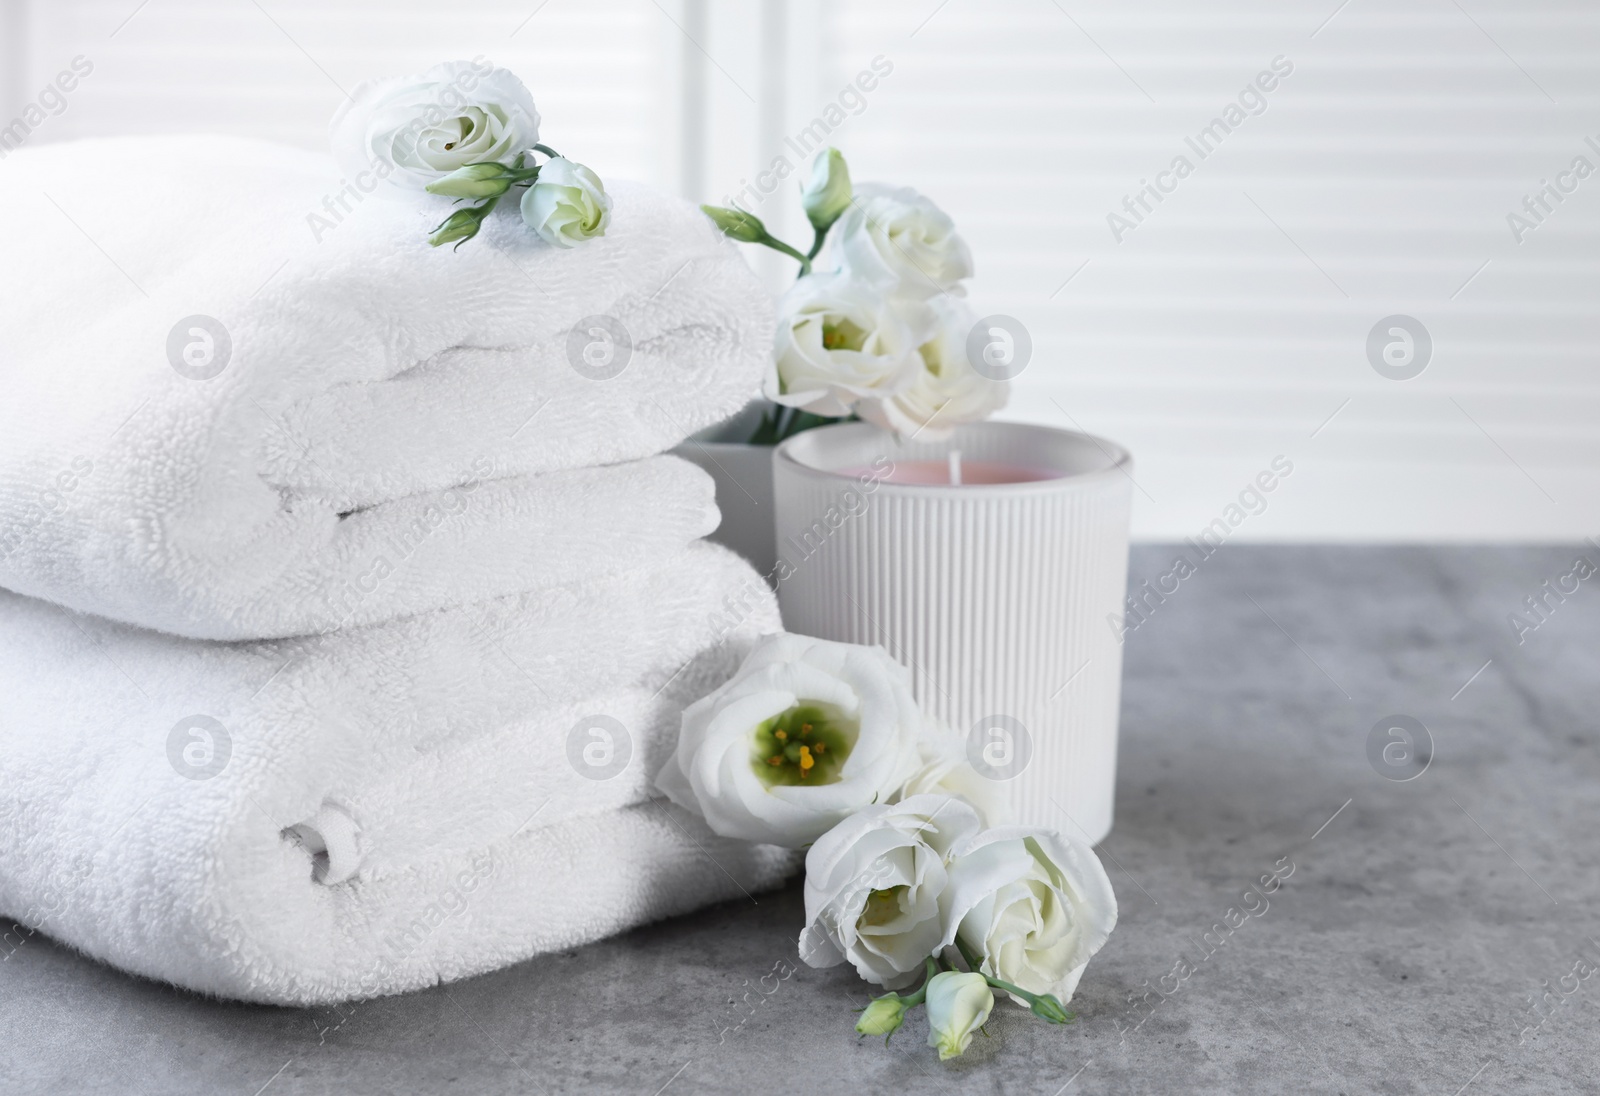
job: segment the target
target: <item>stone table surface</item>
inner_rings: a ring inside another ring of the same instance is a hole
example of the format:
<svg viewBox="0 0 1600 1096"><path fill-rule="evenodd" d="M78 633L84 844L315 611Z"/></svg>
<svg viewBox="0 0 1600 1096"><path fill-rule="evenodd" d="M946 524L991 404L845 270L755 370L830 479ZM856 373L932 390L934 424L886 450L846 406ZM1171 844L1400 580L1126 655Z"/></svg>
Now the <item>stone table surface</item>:
<svg viewBox="0 0 1600 1096"><path fill-rule="evenodd" d="M1600 1085L1600 979L1572 973L1600 968L1600 598L1591 579L1519 634L1508 619L1589 548L1224 547L1128 637L1116 825L1100 850L1120 898L1121 923L1079 987L1076 1024L1054 1029L1008 1006L962 1060L938 1063L919 1015L890 1046L852 1036L850 1010L866 998L849 969L787 971L803 913L797 886L432 991L314 1012L219 1003L121 974L34 937L0 968L0 1091L7 1093L553 1093L967 1092L1000 1093L1594 1093ZM1368 745L1399 714L1420 721L1433 744L1425 771ZM1132 583L1167 572L1176 548L1136 547ZM1267 902L1243 892L1265 873L1293 868Z"/></svg>

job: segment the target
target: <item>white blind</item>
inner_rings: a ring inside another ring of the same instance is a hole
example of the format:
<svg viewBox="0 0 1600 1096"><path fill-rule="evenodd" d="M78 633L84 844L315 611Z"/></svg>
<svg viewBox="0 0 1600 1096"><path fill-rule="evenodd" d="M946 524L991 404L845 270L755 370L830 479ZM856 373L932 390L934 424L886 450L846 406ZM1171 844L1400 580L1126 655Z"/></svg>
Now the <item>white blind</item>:
<svg viewBox="0 0 1600 1096"><path fill-rule="evenodd" d="M529 86L543 117L542 133L546 142L615 176L677 183L676 32L662 8L647 0L484 0L443 4L418 0L241 0L225 3L208 0L33 0L27 7L27 88L40 88L79 54L94 64L61 115L46 118L34 138L52 140L99 134L204 131L263 137L309 147L326 148L326 123L346 91L365 79L418 71L440 61L481 56L517 72Z"/></svg>
<svg viewBox="0 0 1600 1096"><path fill-rule="evenodd" d="M895 70L836 134L858 176L914 184L951 210L977 255L976 306L1022 319L1033 335L1036 359L1019 380L1013 416L1101 432L1127 444L1137 456L1136 532L1153 537L1188 536L1216 517L1278 453L1296 469L1235 535L1244 538L1574 539L1600 533L1600 372L1600 9L1591 3L1435 2L1105 2L1030 0L828 0L822 56L836 88L879 53ZM1433 359L1415 380L1385 380L1368 361L1367 337L1375 322L1394 313L1416 317L1433 337ZM1518 241L1506 216L1581 155L1597 170ZM1294 68L1202 158L1188 144L1278 58ZM1106 217L1138 190L1183 154L1194 169L1117 241Z"/></svg>
<svg viewBox="0 0 1600 1096"><path fill-rule="evenodd" d="M478 53L520 72L540 105L549 142L613 175L648 179L715 202L738 193L781 155L804 165L790 143L824 117L858 177L916 185L952 212L976 251L975 307L1023 320L1035 350L1008 415L1105 433L1132 448L1138 462L1134 530L1143 537L1183 537L1210 523L1280 454L1295 470L1233 534L1240 539L1568 539L1600 534L1600 257L1600 8L1584 0L1530 4L1501 0L1152 0L1135 5L1079 0L550 0L323 0L5 0L1 90L15 112L81 54L95 69L29 140L130 132L225 130L319 147L342 86ZM1368 361L1368 335L1380 318L1414 316L1432 337L1432 360L1414 380L1385 380ZM802 235L791 176L756 211L792 236ZM1507 221L1537 189L1567 178L1575 187L1518 231ZM1275 60L1293 68L1267 91L1240 97ZM877 60L892 69L861 96L844 90ZM777 257L753 256L777 286L791 272ZM1157 176L1182 154L1194 169L1183 178ZM1598 172L1592 179L1561 175L1581 156ZM1114 234L1108 213L1136 222Z"/></svg>

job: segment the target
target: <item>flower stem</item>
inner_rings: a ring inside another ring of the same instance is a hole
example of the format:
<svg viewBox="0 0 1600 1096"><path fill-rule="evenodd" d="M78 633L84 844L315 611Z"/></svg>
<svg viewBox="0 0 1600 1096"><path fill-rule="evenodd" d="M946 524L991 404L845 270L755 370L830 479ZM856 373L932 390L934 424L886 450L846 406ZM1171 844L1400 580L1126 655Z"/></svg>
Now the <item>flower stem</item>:
<svg viewBox="0 0 1600 1096"><path fill-rule="evenodd" d="M939 966L936 960L930 956L926 961L925 977L921 986L913 993L901 998L908 1008L923 1004L925 1002L928 985L934 975L939 972Z"/></svg>
<svg viewBox="0 0 1600 1096"><path fill-rule="evenodd" d="M1038 996L1020 988L1013 984L989 975L984 976L991 987L1021 998L1031 1006Z"/></svg>
<svg viewBox="0 0 1600 1096"><path fill-rule="evenodd" d="M986 982L993 988L1020 998L1028 1005L1031 1012L1050 1023L1063 1024L1072 1022L1076 1017L1076 1013L1066 1010L1059 1000L1052 994L1034 994L1013 984L985 974Z"/></svg>
<svg viewBox="0 0 1600 1096"><path fill-rule="evenodd" d="M814 260L820 252L827 237L827 229L823 228L815 229L814 241L806 256L808 260Z"/></svg>
<svg viewBox="0 0 1600 1096"><path fill-rule="evenodd" d="M928 984L934 975L939 972L940 966L934 958L930 957L926 961L926 967L923 982L917 990L910 994L903 995L893 991L875 1000L897 999L907 1010L925 1003ZM866 1011L858 1008L857 1012Z"/></svg>
<svg viewBox="0 0 1600 1096"><path fill-rule="evenodd" d="M766 235L759 242L792 258L800 263L800 276L811 274L811 257L803 254L794 248L770 235Z"/></svg>
<svg viewBox="0 0 1600 1096"><path fill-rule="evenodd" d="M1075 1018L1075 1013L1067 1011L1053 994L1034 994L1013 984L982 972L981 958L958 936L955 943L972 972L983 973L987 983L990 987L1015 996L1026 1002L1033 1013L1053 1023L1066 1023Z"/></svg>
<svg viewBox="0 0 1600 1096"><path fill-rule="evenodd" d="M532 146L533 150L541 152L552 158L563 158L560 154L548 146L543 144L536 143Z"/></svg>

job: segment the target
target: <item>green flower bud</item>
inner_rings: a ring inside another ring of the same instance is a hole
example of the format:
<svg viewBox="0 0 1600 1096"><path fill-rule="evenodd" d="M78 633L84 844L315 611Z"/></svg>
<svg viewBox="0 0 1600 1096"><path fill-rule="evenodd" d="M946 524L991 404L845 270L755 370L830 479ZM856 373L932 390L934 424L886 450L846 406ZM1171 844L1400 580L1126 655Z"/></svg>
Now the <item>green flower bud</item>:
<svg viewBox="0 0 1600 1096"><path fill-rule="evenodd" d="M852 186L845 159L838 150L830 147L814 159L810 180L803 186L801 198L803 207L810 222L817 231L826 231L851 204Z"/></svg>
<svg viewBox="0 0 1600 1096"><path fill-rule="evenodd" d="M856 1032L864 1036L890 1035L902 1026L907 1006L904 1000L896 993L891 993L873 1000L863 1012L855 1027Z"/></svg>
<svg viewBox="0 0 1600 1096"><path fill-rule="evenodd" d="M508 169L497 163L475 163L458 168L447 175L427 184L424 189L430 193L455 198L481 198L494 197L505 193L512 186L512 179Z"/></svg>
<svg viewBox="0 0 1600 1096"><path fill-rule="evenodd" d="M453 242L463 242L475 236L481 227L482 214L478 208L465 208L456 211L436 228L429 238L429 243L434 247Z"/></svg>
<svg viewBox="0 0 1600 1096"><path fill-rule="evenodd" d="M1066 1010L1058 998L1050 994L1037 995L1032 1001L1030 1011L1035 1015L1051 1023L1058 1024L1066 1024L1076 1018L1076 1014Z"/></svg>
<svg viewBox="0 0 1600 1096"><path fill-rule="evenodd" d="M752 243L759 243L768 239L769 235L764 225L760 219L742 210L706 205L701 205L701 209L725 235L739 242Z"/></svg>

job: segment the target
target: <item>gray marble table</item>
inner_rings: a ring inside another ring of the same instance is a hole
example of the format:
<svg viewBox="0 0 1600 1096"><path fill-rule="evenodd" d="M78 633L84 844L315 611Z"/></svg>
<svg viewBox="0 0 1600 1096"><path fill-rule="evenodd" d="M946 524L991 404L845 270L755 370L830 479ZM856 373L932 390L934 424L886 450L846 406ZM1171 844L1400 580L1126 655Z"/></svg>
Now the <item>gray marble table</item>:
<svg viewBox="0 0 1600 1096"><path fill-rule="evenodd" d="M845 969L767 977L793 958L801 911L798 889L726 906L460 984L337 1010L298 1011L212 1002L120 974L35 938L0 965L0 1091L110 1093L522 1093L979 1092L1012 1093L1592 1093L1600 1083L1600 979L1571 975L1583 960L1600 966L1600 576L1549 608L1537 628L1516 630L1508 619L1590 548L1365 548L1228 546L1216 554L1128 638L1117 825L1101 850L1121 902L1121 924L1082 982L1075 1025L1055 1029L1008 1009L957 1063L937 1063L919 1017L888 1048L849 1032L864 989ZM1374 725L1398 714L1420 721L1433 741L1431 764L1413 779L1406 761L1368 748ZM1174 548L1136 548L1133 582L1168 570ZM1240 896L1264 872L1294 870L1267 904Z"/></svg>

